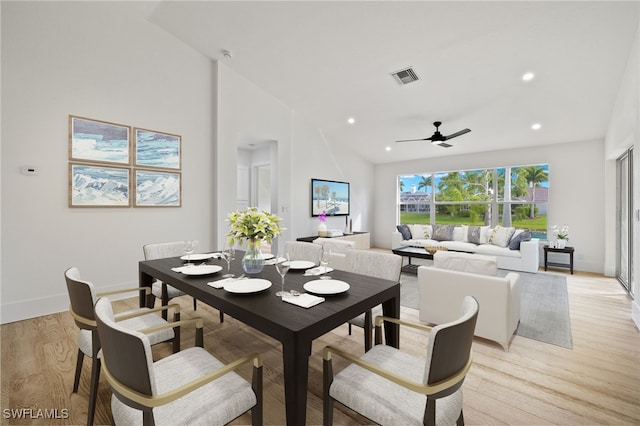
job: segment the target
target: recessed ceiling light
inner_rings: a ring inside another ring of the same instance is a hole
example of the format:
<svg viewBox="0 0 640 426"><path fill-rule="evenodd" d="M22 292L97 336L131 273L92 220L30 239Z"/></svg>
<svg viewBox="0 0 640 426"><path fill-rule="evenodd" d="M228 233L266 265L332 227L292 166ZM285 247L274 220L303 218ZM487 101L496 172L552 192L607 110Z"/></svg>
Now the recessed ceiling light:
<svg viewBox="0 0 640 426"><path fill-rule="evenodd" d="M391 147L389 146L388 146L384 149L387 151L391 151Z"/></svg>
<svg viewBox="0 0 640 426"><path fill-rule="evenodd" d="M534 123L533 125L532 123L531 129L535 130L539 130L541 128L541 124L539 123Z"/></svg>
<svg viewBox="0 0 640 426"><path fill-rule="evenodd" d="M522 75L522 80L525 81L531 81L534 77L535 76L534 73L530 72L528 72Z"/></svg>
<svg viewBox="0 0 640 426"><path fill-rule="evenodd" d="M347 119L347 121L349 124L353 124L355 123L355 119L352 117L351 117Z"/></svg>

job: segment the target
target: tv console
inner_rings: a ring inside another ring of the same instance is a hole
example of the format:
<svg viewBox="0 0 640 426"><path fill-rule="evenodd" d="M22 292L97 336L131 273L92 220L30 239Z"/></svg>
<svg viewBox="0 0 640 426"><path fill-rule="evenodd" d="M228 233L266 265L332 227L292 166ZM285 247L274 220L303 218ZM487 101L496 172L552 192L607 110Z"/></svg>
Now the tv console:
<svg viewBox="0 0 640 426"><path fill-rule="evenodd" d="M341 236L331 237L327 236L322 238L332 238L346 240L355 242L355 249L370 249L370 232L354 232L351 234L345 234ZM303 237L297 238L297 241L312 242L320 236L315 236Z"/></svg>

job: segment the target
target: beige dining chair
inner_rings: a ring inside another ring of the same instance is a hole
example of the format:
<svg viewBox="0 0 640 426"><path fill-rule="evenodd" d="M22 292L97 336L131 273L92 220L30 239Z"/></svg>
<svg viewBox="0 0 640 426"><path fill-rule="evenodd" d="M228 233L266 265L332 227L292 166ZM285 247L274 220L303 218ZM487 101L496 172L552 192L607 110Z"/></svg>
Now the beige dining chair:
<svg viewBox="0 0 640 426"><path fill-rule="evenodd" d="M348 250L345 256L345 271L379 278L399 282L402 264L402 257L391 253L368 250ZM353 324L364 329L364 341L365 351L368 351L372 345L372 337L373 327L372 318L378 315L382 315L382 306L379 305L355 318L348 322L349 334L351 334Z"/></svg>
<svg viewBox="0 0 640 426"><path fill-rule="evenodd" d="M290 260L304 260L312 262L316 265L319 265L320 259L322 252L322 245L299 241L285 241L284 248L285 252L289 253Z"/></svg>
<svg viewBox="0 0 640 426"><path fill-rule="evenodd" d="M261 425L263 421L262 384L262 362L259 353L254 353L225 364L204 349L202 343L202 319L180 321L181 327L191 323L197 327L199 338L196 345L154 362L149 338L145 331L130 330L115 323L111 305L105 297L98 300L95 307L97 327L102 344L105 376L112 389L111 408L114 424L119 425L221 425L229 423L251 409L252 425ZM253 363L253 376L251 384L233 371L247 363Z"/></svg>
<svg viewBox="0 0 640 426"><path fill-rule="evenodd" d="M180 256L184 253L185 241L175 241L171 242L153 243L144 245L143 249L145 260L151 260L172 257ZM185 295L185 293L159 280L155 280L152 285L151 296L151 306L155 305L155 299L160 297L162 305L167 305L171 299ZM197 311L197 299L193 297L193 309ZM223 321L223 314L220 312L220 320ZM166 313L163 313L163 318L166 319Z"/></svg>
<svg viewBox="0 0 640 426"><path fill-rule="evenodd" d="M98 297L122 293L130 293L134 291L143 291L148 292L150 288L143 288L137 287L100 293L96 293L93 283L81 279L79 270L75 266L65 270L65 277L70 303L69 311L79 329L77 358L73 389L73 394L78 391L82 368L85 355L92 359L88 415L87 420L88 426L93 424L100 372L100 352L101 346L97 331L94 310L94 305ZM175 309L174 320L179 320L179 305L170 305L153 309L143 308L119 313L116 317L122 327L136 330L169 324L154 312L171 308ZM180 338L179 327L156 332L149 335L150 344L173 341L173 352L180 351Z"/></svg>
<svg viewBox="0 0 640 426"><path fill-rule="evenodd" d="M335 400L377 424L386 425L464 425L462 385L472 363L472 344L479 308L477 301L471 295L463 299L460 316L452 322L432 327L388 317L376 317L376 345L361 357L356 356L331 346L325 347L323 351L323 425L332 425ZM425 358L382 344L382 322L389 322L419 330L430 331L425 347ZM352 363L333 376L332 359L337 355Z"/></svg>

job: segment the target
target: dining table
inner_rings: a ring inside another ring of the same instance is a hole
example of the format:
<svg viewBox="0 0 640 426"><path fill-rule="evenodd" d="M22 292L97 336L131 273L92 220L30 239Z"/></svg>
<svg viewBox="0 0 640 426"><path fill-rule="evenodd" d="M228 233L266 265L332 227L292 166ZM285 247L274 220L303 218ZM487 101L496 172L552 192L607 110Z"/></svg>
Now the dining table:
<svg viewBox="0 0 640 426"><path fill-rule="evenodd" d="M151 286L155 280L160 280L263 333L281 342L283 362L286 420L287 425L306 425L306 412L309 358L311 354L313 340L329 332L381 303L384 316L400 318L400 282L333 269L328 275L332 279L320 281L319 276L305 274L305 269L290 269L285 278L285 291L295 290L302 294L309 293L305 288L311 288L317 296L324 298L323 302L307 308L289 303L274 294L281 289L281 277L273 265L266 264L260 273L243 276L241 260L244 253L237 249L235 258L230 265L230 272L236 276L236 280L227 280L227 289L211 286L227 272L227 263L215 255L203 261L198 261L198 265L217 265L222 267L220 271L210 272L220 268L202 268L203 274L191 274L184 270L176 269L184 266L185 261L178 257L139 261L139 286ZM385 341L387 345L399 347L399 330L396 324L386 323L384 329ZM140 306L148 306L151 299L140 295Z"/></svg>

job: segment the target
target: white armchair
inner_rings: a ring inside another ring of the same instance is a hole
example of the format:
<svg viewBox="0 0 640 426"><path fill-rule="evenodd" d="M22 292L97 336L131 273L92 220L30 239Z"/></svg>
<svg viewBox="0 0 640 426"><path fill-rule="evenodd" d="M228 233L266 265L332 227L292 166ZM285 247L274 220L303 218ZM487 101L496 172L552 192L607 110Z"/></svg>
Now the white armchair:
<svg viewBox="0 0 640 426"><path fill-rule="evenodd" d="M475 330L476 336L497 342L507 351L512 336L518 326L520 315L520 295L519 274L511 272L504 277L495 276L495 259L490 256L471 255L454 252L437 252L434 256L434 267L420 266L418 270L419 304L419 319L430 324L439 324L446 323L455 319L464 296L474 296L481 307ZM445 268L463 269L462 270L444 269Z"/></svg>

